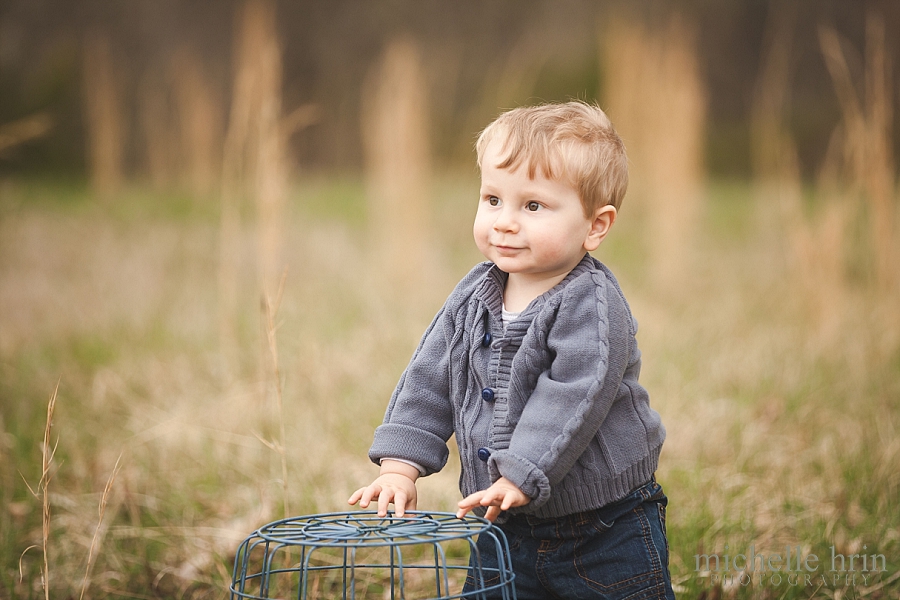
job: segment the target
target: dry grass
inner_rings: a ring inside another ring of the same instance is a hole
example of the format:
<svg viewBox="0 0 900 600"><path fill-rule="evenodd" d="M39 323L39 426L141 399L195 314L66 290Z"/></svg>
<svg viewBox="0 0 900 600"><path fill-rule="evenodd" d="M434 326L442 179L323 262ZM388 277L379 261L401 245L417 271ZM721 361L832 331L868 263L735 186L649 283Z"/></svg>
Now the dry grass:
<svg viewBox="0 0 900 600"><path fill-rule="evenodd" d="M279 437L277 441L267 441L263 438L259 438L266 446L278 453L281 465L282 501L284 509L284 519L293 516L290 507L289 484L286 450L285 419L283 396L283 381L279 361L276 317L282 300L287 274L286 270L281 279L274 302L267 294L264 298L265 331L271 362L271 386L274 390L276 402L276 418L279 428Z"/></svg>
<svg viewBox="0 0 900 600"><path fill-rule="evenodd" d="M90 589L90 579L93 566L103 538L108 528L104 522L104 517L110 498L115 480L120 468L121 455L120 455L106 484L102 493L98 509L98 522L89 549L87 559L87 564L82 582L79 600L83 600L85 593Z"/></svg>
<svg viewBox="0 0 900 600"><path fill-rule="evenodd" d="M360 228L336 214L330 185L311 182L291 196L286 250L288 273L280 303L273 296L268 314L258 307L254 223L243 223L237 234L238 369L230 380L221 378L217 332L216 223L207 218L124 218L88 211L19 209L0 220L0 314L18 316L0 321L3 380L3 502L15 508L3 512L4 568L15 572L22 549L42 542L41 505L7 469L41 472L32 450L39 441L46 389L62 375L54 425L59 441L48 546L52 595L77 594L88 571L92 594L148 593L166 597L220 597L239 541L259 525L290 511L301 514L343 509L349 492L374 474L364 455L391 389L434 310L477 254L469 246L467 225L436 238L443 249L462 248L433 273L442 283L426 290L411 311L375 298L346 267L364 251ZM837 338L821 327L770 229L755 225L767 207L744 193L716 191L717 202L696 240L700 259L692 298L661 299L641 275L646 269L633 251L644 224L624 218L600 256L618 272L641 325L639 338L645 358L644 379L669 431L659 476L671 499L672 567L680 585L696 592L706 583L692 571L695 552L752 544L770 551L791 543L820 552L832 545L847 552L865 545L892 557L900 544L898 461L900 457L896 370L900 356L900 325L889 304L866 286L845 291L854 311L840 314ZM445 473L423 480L422 507L449 510L456 501L455 460ZM442 220L467 224L475 182L437 198ZM36 553L22 557L23 584L3 575L10 596L27 598L41 591ZM122 458L98 543L97 510L119 454ZM277 331L276 359L266 336ZM352 192L362 206L362 185ZM277 441L277 453L260 440ZM896 581L867 597L894 589Z"/></svg>
<svg viewBox="0 0 900 600"><path fill-rule="evenodd" d="M272 297L268 323L259 306L254 222L242 224L236 238L238 366L229 379L221 377L217 332L216 227L206 216L186 221L37 210L3 216L0 303L3 307L0 335L3 359L3 458L12 471L3 471L3 500L15 509L2 511L4 546L19 555L32 537L30 505L13 474L38 472L14 457L30 455L29 430L38 416L32 407L46 403L32 396L53 372L62 380L54 432L61 433L61 467L53 500L54 512L50 537L53 594L78 594L97 527L97 505L117 457L122 454L113 510L106 511L102 550L95 552L89 592L150 589L165 596L189 588L215 589L239 540L257 526L288 511L311 512L344 506L349 491L373 473L364 452L401 364L440 301L435 291L419 292L426 304L384 320L385 306L357 287L357 273L344 267L359 257L358 230L331 219L309 225L298 215L291 217L288 274L281 303ZM434 491L423 494L447 509L454 498L455 482L452 473L429 482ZM24 582L0 579L18 597L27 597L35 574L30 552L23 560ZM277 382L283 383L283 415L277 406ZM277 330L276 358L266 339ZM260 440L275 441L285 452L273 452Z"/></svg>
<svg viewBox="0 0 900 600"><path fill-rule="evenodd" d="M469 234L477 182L434 179L426 160L415 50L398 41L377 68L389 86L370 87L370 171L366 182L302 179L288 187L282 155L285 135L313 118L309 106L282 118L273 4L250 0L240 18L233 97L223 159L221 212L166 212L170 198L131 189L115 207L61 199L77 193L41 185L7 183L0 212L0 596L15 598L86 596L223 598L235 549L255 528L282 515L344 510L348 494L375 473L364 455L393 387L428 322L458 278L479 258ZM896 598L900 569L900 419L900 295L890 281L898 263L891 236L878 230L886 194L896 224L896 181L883 142L888 94L877 21L871 21L866 100L848 110L819 184L812 193L817 210L809 211L785 122L789 17L774 30L758 92L757 189L714 187L702 212L696 204L703 174L694 152L702 131L703 92L697 85L689 27L673 21L658 48L626 23L616 30L624 64L651 64L681 79L655 81L685 118L676 123L658 120L660 107L613 100L610 112L629 142L628 123L645 113L653 126L688 145L684 160L667 166L659 155L635 159L639 169L672 177L665 199L678 198L678 235L659 229L668 202L625 213L598 254L618 274L639 322L645 382L669 432L658 476L671 499L669 523L673 577L685 597ZM830 581L816 587L722 585L694 569L694 554L723 551L725 545L771 553L791 545L816 554L874 552L886 555L888 570L860 583ZM402 302L371 282L394 277L388 264L365 260L369 226L381 231L398 256L412 259L424 241L398 238L393 219L377 225L357 217L369 205L389 216L403 211L372 196L400 182L421 190L411 201L412 227L429 231L427 280ZM421 482L420 508L449 511L457 502L457 459L447 469ZM660 294L659 268L680 254L690 285L683 294ZM822 32L839 93L853 97L832 37ZM634 67L613 78L626 93L651 89ZM872 250L850 255L859 222ZM855 169L861 151L878 169ZM18 474L41 477L34 494ZM59 389L44 414L46 392L59 380ZM406 106L399 126L392 104ZM429 213L445 227L428 229ZM622 106L649 112L627 117Z"/></svg>

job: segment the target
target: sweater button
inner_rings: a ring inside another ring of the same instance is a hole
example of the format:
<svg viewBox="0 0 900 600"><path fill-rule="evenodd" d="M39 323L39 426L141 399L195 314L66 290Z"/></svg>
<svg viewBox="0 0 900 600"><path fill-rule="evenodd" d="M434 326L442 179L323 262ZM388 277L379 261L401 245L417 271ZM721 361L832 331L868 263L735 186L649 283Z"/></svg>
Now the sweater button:
<svg viewBox="0 0 900 600"><path fill-rule="evenodd" d="M483 461L487 462L491 454L490 449L482 447L477 452L478 458Z"/></svg>
<svg viewBox="0 0 900 600"><path fill-rule="evenodd" d="M482 399L487 402L493 402L495 399L495 393L493 389L489 388L484 388L481 393Z"/></svg>
<svg viewBox="0 0 900 600"><path fill-rule="evenodd" d="M492 336L490 332L486 332L483 337L481 344L484 347L489 347L492 341Z"/></svg>

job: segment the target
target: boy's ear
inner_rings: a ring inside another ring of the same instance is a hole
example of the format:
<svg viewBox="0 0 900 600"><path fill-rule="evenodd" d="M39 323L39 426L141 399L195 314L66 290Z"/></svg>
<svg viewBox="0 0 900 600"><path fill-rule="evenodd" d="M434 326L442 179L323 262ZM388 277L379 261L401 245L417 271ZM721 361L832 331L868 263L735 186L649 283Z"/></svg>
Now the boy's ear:
<svg viewBox="0 0 900 600"><path fill-rule="evenodd" d="M591 227L585 240L584 247L586 251L592 251L597 249L607 234L614 223L617 216L617 211L615 207L611 205L607 205L598 208L595 212Z"/></svg>

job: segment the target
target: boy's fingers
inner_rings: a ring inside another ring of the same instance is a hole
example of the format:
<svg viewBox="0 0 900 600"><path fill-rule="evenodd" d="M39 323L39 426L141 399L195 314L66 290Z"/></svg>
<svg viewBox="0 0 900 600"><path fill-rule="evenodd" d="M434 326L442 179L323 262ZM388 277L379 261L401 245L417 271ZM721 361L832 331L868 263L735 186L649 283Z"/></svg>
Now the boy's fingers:
<svg viewBox="0 0 900 600"><path fill-rule="evenodd" d="M395 514L399 517L403 517L407 508L407 504L408 498L405 492L398 490L395 494L394 498Z"/></svg>
<svg viewBox="0 0 900 600"><path fill-rule="evenodd" d="M494 522L501 512L501 508L495 505L491 505L487 510L485 516L486 519L492 522Z"/></svg>
<svg viewBox="0 0 900 600"><path fill-rule="evenodd" d="M502 501L505 497L504 492L497 490L491 491L489 488L485 493L480 502L481 506L489 506L496 505L500 501Z"/></svg>
<svg viewBox="0 0 900 600"><path fill-rule="evenodd" d="M499 507L503 510L507 510L514 506L519 506L518 499L515 494L507 494L503 499Z"/></svg>
<svg viewBox="0 0 900 600"><path fill-rule="evenodd" d="M393 494L389 493L389 489L386 489L381 492L378 497L377 512L378 516L382 517L386 516L389 504L393 501L396 503L396 499Z"/></svg>
<svg viewBox="0 0 900 600"><path fill-rule="evenodd" d="M348 500L348 503L352 505L356 504L361 498L366 488L364 487L355 491Z"/></svg>
<svg viewBox="0 0 900 600"><path fill-rule="evenodd" d="M470 510L479 504L480 492L469 496L458 502L459 509L457 512L456 516L462 520Z"/></svg>
<svg viewBox="0 0 900 600"><path fill-rule="evenodd" d="M468 496L459 502L458 505L460 508L465 507L469 509L479 505L486 492L480 491L472 494Z"/></svg>
<svg viewBox="0 0 900 600"><path fill-rule="evenodd" d="M362 492L361 498L359 503L362 508L367 508L374 497L377 496L380 498L383 494L380 486L373 484L363 489Z"/></svg>

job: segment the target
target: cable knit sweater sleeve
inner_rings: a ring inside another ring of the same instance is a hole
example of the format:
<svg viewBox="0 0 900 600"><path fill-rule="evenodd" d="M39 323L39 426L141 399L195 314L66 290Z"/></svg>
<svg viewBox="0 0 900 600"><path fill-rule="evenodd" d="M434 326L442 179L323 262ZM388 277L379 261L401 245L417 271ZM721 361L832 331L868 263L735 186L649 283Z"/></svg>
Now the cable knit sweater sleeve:
<svg viewBox="0 0 900 600"><path fill-rule="evenodd" d="M422 467L427 475L441 470L446 463L448 456L447 442L453 432L453 420L448 391L449 355L446 348L447 342L443 325L446 307L438 314L424 335L410 363L400 379L387 408L383 424L376 429L373 443L369 452L369 458L377 463L384 458L398 458L410 461Z"/></svg>
<svg viewBox="0 0 900 600"><path fill-rule="evenodd" d="M457 285L424 334L406 369L400 379L388 405L383 422L375 431L374 440L369 452L369 459L376 463L385 458L397 458L410 461L422 467L427 475L440 471L445 465L449 454L447 442L454 432L454 417L450 394L451 353L449 348L462 337L463 327L457 320L457 314L490 267L490 263L481 263L475 267Z"/></svg>
<svg viewBox="0 0 900 600"><path fill-rule="evenodd" d="M599 430L615 399L627 364L631 332L624 303L602 271L581 275L578 281L566 287L556 302L541 311L531 332L545 332L546 339L527 340L523 347L527 371L539 372L533 390L521 408L510 406L513 418L519 417L507 449L498 450L491 455L489 466L493 478L503 475L533 499L532 507L537 508L549 499L552 487L561 481L570 470Z"/></svg>

